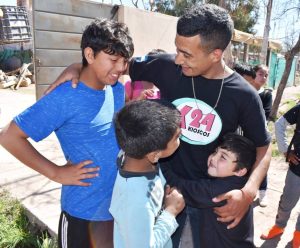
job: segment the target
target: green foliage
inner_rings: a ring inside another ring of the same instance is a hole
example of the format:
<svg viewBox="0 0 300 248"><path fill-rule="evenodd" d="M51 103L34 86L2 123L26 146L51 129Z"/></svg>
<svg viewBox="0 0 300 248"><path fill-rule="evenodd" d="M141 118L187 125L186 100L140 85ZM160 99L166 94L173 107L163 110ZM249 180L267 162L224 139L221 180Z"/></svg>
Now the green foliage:
<svg viewBox="0 0 300 248"><path fill-rule="evenodd" d="M229 12L234 22L234 25L236 29L240 30L245 32L254 33L253 27L256 23L258 19L258 15L259 5L257 0L232 0L230 1L226 1L226 5L225 7ZM158 12L174 16L180 16L184 13L185 9L190 7L195 4L202 4L204 1L194 0L155 0L154 3L155 11ZM207 0L206 3L210 3L218 5L220 0Z"/></svg>
<svg viewBox="0 0 300 248"><path fill-rule="evenodd" d="M57 245L57 241L52 238L49 238L49 235L47 233L43 233L41 237L37 240L37 248L55 248L59 245Z"/></svg>
<svg viewBox="0 0 300 248"><path fill-rule="evenodd" d="M154 3L155 7L155 11L158 12L170 15L179 17L180 16L184 13L185 9L189 8L190 7L195 4L199 3L199 0L175 0L169 1L171 0L155 0Z"/></svg>
<svg viewBox="0 0 300 248"><path fill-rule="evenodd" d="M282 102L280 108L278 112L279 112L279 116L283 115L283 114L296 105L299 101L298 99L300 98L293 99L291 98Z"/></svg>
<svg viewBox="0 0 300 248"><path fill-rule="evenodd" d="M231 1L227 1L226 8L229 12L234 22L234 25L236 29L246 32L250 33L254 33L256 32L252 29L256 23L258 19L259 4L258 4L257 0L250 0L246 1L240 0L235 0Z"/></svg>
<svg viewBox="0 0 300 248"><path fill-rule="evenodd" d="M20 203L16 200L9 197L7 192L0 189L0 248L52 248L57 247L53 240L49 241L49 235L46 234L46 232L42 233L31 225L25 213L25 210Z"/></svg>

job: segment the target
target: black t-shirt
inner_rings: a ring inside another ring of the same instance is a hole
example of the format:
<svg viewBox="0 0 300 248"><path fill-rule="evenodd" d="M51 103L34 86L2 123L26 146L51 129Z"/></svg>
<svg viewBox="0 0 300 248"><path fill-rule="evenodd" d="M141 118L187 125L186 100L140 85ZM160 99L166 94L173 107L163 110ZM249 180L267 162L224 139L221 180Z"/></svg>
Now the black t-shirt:
<svg viewBox="0 0 300 248"><path fill-rule="evenodd" d="M297 119L300 113L300 104L299 104L292 108L283 115L283 117L287 120L289 124L293 125L297 123ZM296 165L290 164L290 170L295 174L299 176L300 176L300 164ZM296 138L294 145L295 152L298 157L300 157L300 140L297 140Z"/></svg>
<svg viewBox="0 0 300 248"><path fill-rule="evenodd" d="M265 112L265 115L267 121L271 112L272 106L272 90L268 89L264 89L263 91L259 93L260 98L262 102L263 108Z"/></svg>
<svg viewBox="0 0 300 248"><path fill-rule="evenodd" d="M201 229L193 230L198 233L201 245L208 244L217 244L223 247L253 247L253 229L252 210L248 211L238 227L230 230L226 229L227 224L218 222L212 208L214 205L209 198L236 188L242 188L246 182L245 178L236 177L216 179L212 181L201 180L201 178L209 178L207 174L207 158L217 147L220 137L229 132L235 132L240 125L245 136L252 140L258 148L269 143L271 138L266 129L264 112L261 101L257 93L239 74L235 73L226 78L222 87L222 80L207 79L201 76L193 77L195 90L193 94L192 78L184 76L181 71L181 67L174 64L174 55L159 55L133 60L130 66L130 76L133 81L144 80L152 82L160 89L161 97L174 103L181 112L182 116L181 128L182 132L181 143L177 151L170 157L161 162L161 168L169 184L180 187L188 205L200 209L196 212L200 217L195 216ZM214 110L221 88L222 90L219 101ZM208 195L205 199L205 191ZM196 102L195 97L200 101Z"/></svg>
<svg viewBox="0 0 300 248"><path fill-rule="evenodd" d="M182 132L181 143L177 151L171 157L166 159L163 163L172 166L172 170L179 176L185 179L198 179L202 177L207 177L207 158L216 148L220 137L229 132L234 132L240 125L245 136L254 142L257 147L266 146L270 141L270 136L265 127L265 120L264 113L261 102L254 88L250 86L239 74L234 73L225 79L219 102L214 112L213 107L216 104L221 87L222 80L207 79L201 76L194 77L194 85L196 98L202 101L202 103L195 103L192 84L192 78L183 75L180 67L174 63L174 55L164 54L156 56L147 56L140 59L133 60L130 66L130 76L133 81L140 80L144 80L152 82L160 89L161 97L175 103L182 114ZM161 169L164 170L164 164Z"/></svg>

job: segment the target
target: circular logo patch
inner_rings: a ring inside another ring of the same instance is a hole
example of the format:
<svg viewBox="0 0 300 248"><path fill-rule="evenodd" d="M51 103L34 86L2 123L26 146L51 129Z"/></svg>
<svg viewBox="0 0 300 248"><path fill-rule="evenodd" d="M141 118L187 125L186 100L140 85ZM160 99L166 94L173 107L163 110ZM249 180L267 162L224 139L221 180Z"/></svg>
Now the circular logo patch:
<svg viewBox="0 0 300 248"><path fill-rule="evenodd" d="M219 135L221 131L222 127L222 123L221 119L216 111L210 106L203 101L191 98L181 98L173 101L173 103L181 113L181 132L182 130L181 139L185 142L196 145L205 145L210 143L214 141Z"/></svg>

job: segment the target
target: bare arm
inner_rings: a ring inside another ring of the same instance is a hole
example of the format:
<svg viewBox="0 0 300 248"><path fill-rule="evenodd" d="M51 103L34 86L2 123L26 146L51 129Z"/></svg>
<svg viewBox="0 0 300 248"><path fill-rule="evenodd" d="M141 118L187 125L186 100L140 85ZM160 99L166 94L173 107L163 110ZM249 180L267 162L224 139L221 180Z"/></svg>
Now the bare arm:
<svg viewBox="0 0 300 248"><path fill-rule="evenodd" d="M67 67L59 76L47 89L44 93L44 95L48 94L58 86L63 83L67 81L72 80L72 87L75 88L77 87L78 82L80 73L82 68L82 64L80 63L74 63Z"/></svg>
<svg viewBox="0 0 300 248"><path fill-rule="evenodd" d="M248 181L243 189L244 189L244 191L248 193L252 200L255 198L257 191L259 188L261 183L266 175L270 165L271 160L272 150L271 145L267 145L267 146L257 148L257 153L256 162L253 167L252 172L250 176Z"/></svg>
<svg viewBox="0 0 300 248"><path fill-rule="evenodd" d="M82 67L82 63L74 63L70 65L58 76L58 77L46 90L44 93L44 95L45 95L49 93L61 84L67 81L72 80L72 87L75 88L76 88L79 81L80 71L81 73ZM129 62L127 65L126 71L123 73L126 75L130 74L129 73Z"/></svg>
<svg viewBox="0 0 300 248"><path fill-rule="evenodd" d="M62 184L69 185L75 185L88 186L91 184L80 181L83 179L92 178L98 175L94 173L91 173L99 170L99 168L85 168L83 167L93 162L91 161L84 161L76 165L68 164L64 166L59 166L50 161L40 154L31 144L28 140L28 136L12 121L11 123L0 132L0 144L20 161L29 167L52 180Z"/></svg>
<svg viewBox="0 0 300 248"><path fill-rule="evenodd" d="M237 226L244 215L247 211L254 198L261 183L266 174L270 164L271 158L271 145L260 147L257 148L257 155L255 164L254 164L252 172L246 184L242 190L236 190L230 191L217 197L213 199L216 202L227 200L227 205L220 207L214 209L216 214L219 215L218 220L222 222L231 222L228 226L229 229Z"/></svg>

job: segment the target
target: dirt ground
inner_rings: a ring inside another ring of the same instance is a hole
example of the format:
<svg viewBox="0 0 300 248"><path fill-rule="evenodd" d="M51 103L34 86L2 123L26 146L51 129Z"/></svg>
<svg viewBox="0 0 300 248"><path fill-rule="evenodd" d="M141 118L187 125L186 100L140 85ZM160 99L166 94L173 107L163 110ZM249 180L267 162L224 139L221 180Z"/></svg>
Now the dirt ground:
<svg viewBox="0 0 300 248"><path fill-rule="evenodd" d="M285 248L291 247L291 242L297 219L300 210L299 207L299 201L296 207L292 211L290 219L284 233L281 237L268 241L261 240L259 237L262 232L267 229L274 224L278 206L279 200L283 190L285 177L287 172L288 166L284 158L279 154L272 157L271 164L268 173L268 183L267 194L269 201L268 207L263 208L258 205L258 200L255 201L253 205L254 209L255 238L255 245L258 247L272 248L276 247L280 248L287 247ZM300 86L293 86L285 89L281 102L279 109L279 113L285 113L291 106L294 102L298 102L300 90ZM273 123L269 123L270 130L274 139L275 139L274 134ZM273 100L275 97L277 91L273 91ZM272 149L277 149L276 143Z"/></svg>

